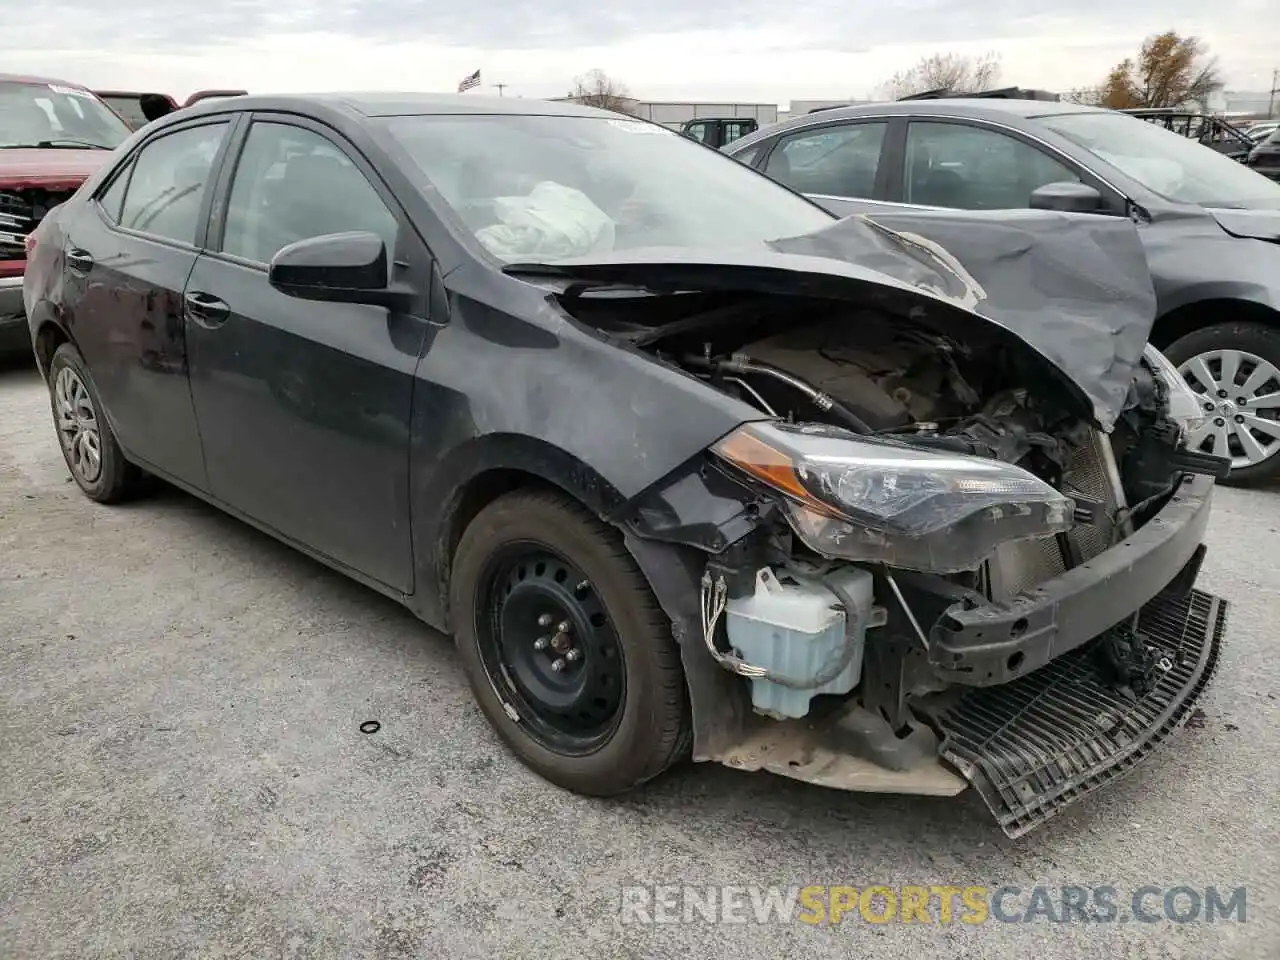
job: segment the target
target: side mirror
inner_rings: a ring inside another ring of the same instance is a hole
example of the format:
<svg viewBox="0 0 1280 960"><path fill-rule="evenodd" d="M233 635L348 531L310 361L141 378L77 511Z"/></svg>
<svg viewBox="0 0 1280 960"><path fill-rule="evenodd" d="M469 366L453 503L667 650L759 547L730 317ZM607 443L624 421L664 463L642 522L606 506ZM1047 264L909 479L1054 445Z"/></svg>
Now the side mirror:
<svg viewBox="0 0 1280 960"><path fill-rule="evenodd" d="M413 291L389 283L388 255L384 241L374 233L356 231L307 238L282 247L272 259L268 271L268 282L276 289L287 295L306 300L376 305L399 311L410 309Z"/></svg>
<svg viewBox="0 0 1280 960"><path fill-rule="evenodd" d="M1044 185L1036 189L1031 193L1029 206L1033 209L1080 213L1096 213L1103 209L1103 197L1099 191L1085 184L1077 182L1064 181Z"/></svg>

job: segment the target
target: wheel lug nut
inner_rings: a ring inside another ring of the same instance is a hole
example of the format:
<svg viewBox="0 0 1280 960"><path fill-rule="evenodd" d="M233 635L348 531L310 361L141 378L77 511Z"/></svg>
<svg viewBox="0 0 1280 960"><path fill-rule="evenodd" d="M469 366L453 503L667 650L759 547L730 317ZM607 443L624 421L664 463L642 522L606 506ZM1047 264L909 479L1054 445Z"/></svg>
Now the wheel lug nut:
<svg viewBox="0 0 1280 960"><path fill-rule="evenodd" d="M577 584L575 589L580 592L588 590L590 586L590 582L588 580L584 580Z"/></svg>
<svg viewBox="0 0 1280 960"><path fill-rule="evenodd" d="M581 656L580 652L576 647L566 652L565 659L571 662L575 662L579 660Z"/></svg>
<svg viewBox="0 0 1280 960"><path fill-rule="evenodd" d="M551 665L551 669L556 672L562 672L566 667L566 661L562 658L557 658Z"/></svg>
<svg viewBox="0 0 1280 960"><path fill-rule="evenodd" d="M1206 411L1212 411L1214 408L1214 404L1211 402L1207 402L1203 405Z"/></svg>
<svg viewBox="0 0 1280 960"><path fill-rule="evenodd" d="M1228 395L1227 391L1223 390L1219 390L1217 393L1219 398L1225 399Z"/></svg>
<svg viewBox="0 0 1280 960"><path fill-rule="evenodd" d="M1236 423L1242 424L1245 422L1245 418L1241 415L1236 415L1234 419Z"/></svg>
<svg viewBox="0 0 1280 960"><path fill-rule="evenodd" d="M548 613L543 613L538 617L537 622L539 626L546 627L552 623L553 617Z"/></svg>
<svg viewBox="0 0 1280 960"><path fill-rule="evenodd" d="M569 633L571 628L571 624L566 620L560 622L557 628L558 632L565 634Z"/></svg>
<svg viewBox="0 0 1280 960"><path fill-rule="evenodd" d="M1224 418L1219 417L1214 420L1215 425L1220 427L1225 425L1225 421Z"/></svg>
<svg viewBox="0 0 1280 960"><path fill-rule="evenodd" d="M539 636L534 642L534 646L535 650L545 650L549 644L549 638L545 636Z"/></svg>
<svg viewBox="0 0 1280 960"><path fill-rule="evenodd" d="M1237 405L1242 406L1246 405L1247 399L1244 397L1238 397L1236 401Z"/></svg>

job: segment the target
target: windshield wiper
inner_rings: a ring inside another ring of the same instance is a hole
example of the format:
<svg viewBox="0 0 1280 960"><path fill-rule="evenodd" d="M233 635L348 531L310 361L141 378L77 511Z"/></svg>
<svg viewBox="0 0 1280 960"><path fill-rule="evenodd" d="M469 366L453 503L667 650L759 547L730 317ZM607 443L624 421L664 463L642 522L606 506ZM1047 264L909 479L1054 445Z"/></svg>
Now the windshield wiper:
<svg viewBox="0 0 1280 960"><path fill-rule="evenodd" d="M115 148L103 144L71 138L53 138L32 143L2 144L0 149L87 149L110 150Z"/></svg>
<svg viewBox="0 0 1280 960"><path fill-rule="evenodd" d="M112 150L112 147L91 141L82 140L74 138L54 138L41 141L36 146L43 148L79 147L102 150Z"/></svg>

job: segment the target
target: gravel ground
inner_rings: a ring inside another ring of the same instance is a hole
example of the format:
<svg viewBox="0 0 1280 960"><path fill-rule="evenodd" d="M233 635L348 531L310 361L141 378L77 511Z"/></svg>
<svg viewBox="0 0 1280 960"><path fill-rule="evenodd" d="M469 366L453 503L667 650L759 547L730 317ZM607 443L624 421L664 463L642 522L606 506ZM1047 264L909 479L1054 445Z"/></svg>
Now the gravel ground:
<svg viewBox="0 0 1280 960"><path fill-rule="evenodd" d="M1008 841L973 797L944 800L849 795L707 765L679 768L630 798L604 803L560 792L525 770L502 749L473 705L449 643L393 604L187 496L171 490L122 508L97 507L73 488L56 448L43 387L31 370L0 371L0 904L0 957L589 957L593 958L732 957L1280 957L1280 769L1275 756L1280 697L1274 633L1280 570L1266 555L1280 527L1280 497L1274 492L1219 491L1203 585L1231 600L1229 642L1201 720L1134 774L1019 841ZM621 888L638 884L806 885L1019 885L1018 911L1034 885L1116 886L1122 905L1139 886L1247 887L1246 922L902 924L801 924L622 923ZM381 721L380 733L363 737L356 728L367 718Z"/></svg>

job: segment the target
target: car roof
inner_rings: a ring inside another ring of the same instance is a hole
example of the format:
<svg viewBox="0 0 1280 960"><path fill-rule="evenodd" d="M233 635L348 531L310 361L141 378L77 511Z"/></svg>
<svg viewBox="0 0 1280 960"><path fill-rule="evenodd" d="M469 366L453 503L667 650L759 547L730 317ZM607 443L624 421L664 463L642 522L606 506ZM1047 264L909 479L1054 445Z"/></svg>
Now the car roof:
<svg viewBox="0 0 1280 960"><path fill-rule="evenodd" d="M828 108L816 113L806 114L794 120L808 119L827 121L834 119L880 114L953 115L957 113L978 117L1007 118L1011 116L1026 118L1069 113L1114 112L1102 108L1069 102L1025 99L951 97L939 99L896 101Z"/></svg>
<svg viewBox="0 0 1280 960"><path fill-rule="evenodd" d="M572 102L508 97L420 92L331 92L304 94L251 94L209 103L201 102L183 111L184 117L203 112L222 112L230 108L238 111L257 110L289 110L307 106L334 109L370 117L426 115L525 115L593 117L623 119L637 119L606 110L583 106Z"/></svg>
<svg viewBox="0 0 1280 960"><path fill-rule="evenodd" d="M873 116L919 116L964 117L1016 126L1018 121L1063 114L1116 113L1108 109L1062 101L1005 98L948 97L939 99L903 100L825 108L793 118L787 121L762 127L750 135L735 140L721 149L733 155L780 134L845 120Z"/></svg>
<svg viewBox="0 0 1280 960"><path fill-rule="evenodd" d="M13 83L33 85L53 85L69 87L81 90L88 90L82 84L56 79L30 75L0 73L0 83Z"/></svg>

